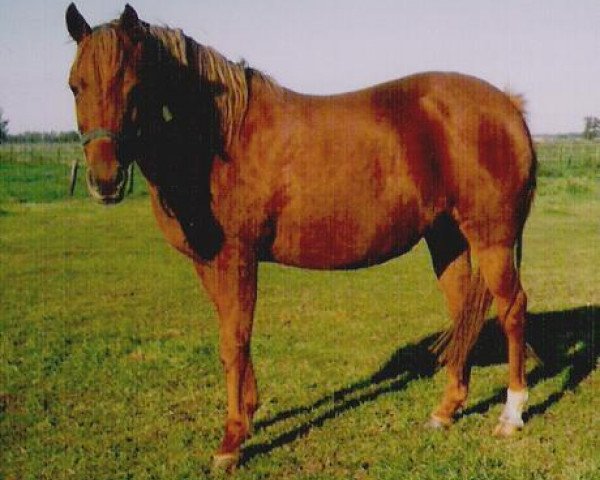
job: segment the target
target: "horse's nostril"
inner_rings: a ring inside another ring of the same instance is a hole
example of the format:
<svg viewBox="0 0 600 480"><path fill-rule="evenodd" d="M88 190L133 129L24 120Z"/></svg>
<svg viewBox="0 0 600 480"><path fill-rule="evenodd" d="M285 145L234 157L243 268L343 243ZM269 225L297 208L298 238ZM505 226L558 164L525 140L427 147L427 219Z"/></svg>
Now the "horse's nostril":
<svg viewBox="0 0 600 480"><path fill-rule="evenodd" d="M86 173L86 178L88 189L92 197L104 204L110 204L117 203L122 200L128 179L128 172L119 166L116 170L114 177L108 180L103 180L94 175L93 170L89 168Z"/></svg>

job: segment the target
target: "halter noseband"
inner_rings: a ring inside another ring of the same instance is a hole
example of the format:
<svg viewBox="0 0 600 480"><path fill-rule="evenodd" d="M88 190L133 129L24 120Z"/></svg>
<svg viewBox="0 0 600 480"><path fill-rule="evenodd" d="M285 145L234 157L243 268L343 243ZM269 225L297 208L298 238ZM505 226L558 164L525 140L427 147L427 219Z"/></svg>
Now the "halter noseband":
<svg viewBox="0 0 600 480"><path fill-rule="evenodd" d="M81 144L85 146L85 145L94 140L102 138L108 138L116 142L119 139L119 135L109 130L102 128L97 128L85 133L82 133L80 137Z"/></svg>
<svg viewBox="0 0 600 480"><path fill-rule="evenodd" d="M123 158L123 145L124 137L123 133L116 133L110 130L102 128L96 128L80 135L80 141L83 147L94 140L104 138L112 140L115 144L117 156L117 160L122 167L124 168L130 165L133 160Z"/></svg>

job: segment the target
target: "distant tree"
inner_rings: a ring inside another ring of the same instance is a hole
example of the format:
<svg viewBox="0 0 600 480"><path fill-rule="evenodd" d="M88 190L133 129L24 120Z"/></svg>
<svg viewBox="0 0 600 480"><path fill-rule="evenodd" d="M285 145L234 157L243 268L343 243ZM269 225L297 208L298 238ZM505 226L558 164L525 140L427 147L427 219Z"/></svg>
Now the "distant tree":
<svg viewBox="0 0 600 480"><path fill-rule="evenodd" d="M9 121L7 119L3 118L3 111L0 107L0 143L4 143L7 139L8 137L8 125Z"/></svg>
<svg viewBox="0 0 600 480"><path fill-rule="evenodd" d="M39 143L72 143L80 141L80 136L78 132L74 131L58 132L54 131L48 132L30 131L26 131L21 133L7 136L10 143L22 144Z"/></svg>
<svg viewBox="0 0 600 480"><path fill-rule="evenodd" d="M600 138L600 118L593 116L589 116L584 118L585 124L583 135L584 138L590 140Z"/></svg>

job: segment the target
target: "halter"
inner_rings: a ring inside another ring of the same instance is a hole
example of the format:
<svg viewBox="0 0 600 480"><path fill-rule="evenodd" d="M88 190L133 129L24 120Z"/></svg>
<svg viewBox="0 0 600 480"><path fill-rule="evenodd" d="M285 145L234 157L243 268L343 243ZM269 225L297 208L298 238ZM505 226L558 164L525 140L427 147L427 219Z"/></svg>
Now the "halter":
<svg viewBox="0 0 600 480"><path fill-rule="evenodd" d="M109 139L115 142L115 147L117 151L117 162L124 168L128 166L132 163L132 160L123 160L122 155L118 152L122 153L123 147L124 134L120 132L116 133L110 130L103 128L96 128L80 135L80 141L83 147L92 141L104 138Z"/></svg>
<svg viewBox="0 0 600 480"><path fill-rule="evenodd" d="M116 142L119 139L120 135L109 130L102 128L97 128L85 133L82 133L80 137L81 144L85 146L85 145L94 140L102 138L108 138Z"/></svg>

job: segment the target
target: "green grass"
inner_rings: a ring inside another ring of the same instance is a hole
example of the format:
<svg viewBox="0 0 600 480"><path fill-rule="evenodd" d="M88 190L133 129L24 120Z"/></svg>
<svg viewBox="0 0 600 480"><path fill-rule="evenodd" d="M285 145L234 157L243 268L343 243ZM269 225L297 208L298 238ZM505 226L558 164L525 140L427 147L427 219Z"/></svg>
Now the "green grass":
<svg viewBox="0 0 600 480"><path fill-rule="evenodd" d="M0 205L7 203L43 203L67 200L71 198L69 194L69 188L72 164L76 159L79 163L79 168L76 186L74 192L74 198L87 199L87 188L85 184L85 170L81 146L77 144L2 144L0 148ZM147 192L140 173L136 170L134 196L144 196Z"/></svg>
<svg viewBox="0 0 600 480"><path fill-rule="evenodd" d="M585 142L546 143L541 143L536 146L537 155L540 161L540 166L539 173L541 177L549 177L553 178L562 177L573 177L594 178L598 179L600 175L600 144L597 142Z"/></svg>
<svg viewBox="0 0 600 480"><path fill-rule="evenodd" d="M499 440L489 436L502 407L506 375L499 337L489 328L477 349L468 412L449 432L429 432L422 425L441 394L445 380L443 372L431 372L426 338L446 327L447 319L423 243L408 255L378 267L352 272L314 272L261 264L253 350L262 399L254 437L247 444L245 462L234 478L247 479L595 479L600 471L598 341L600 281L598 154L590 168L579 165L588 158L580 152L569 169L550 146L540 149L540 160L562 165L542 165L539 191L525 235L524 282L530 298L530 340L545 362L542 367L529 362L531 388L527 428L513 439ZM220 439L225 408L224 382L218 357L216 317L187 260L166 245L154 223L147 198L136 195L117 207L103 208L86 199L61 197L58 186L68 187L63 173L55 177L43 170L59 172L60 162L20 161L22 175L13 174L17 161L1 161L3 187L29 194L0 196L0 479L166 479L209 478L210 458Z"/></svg>

